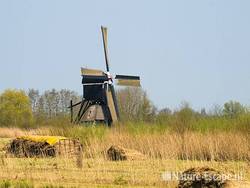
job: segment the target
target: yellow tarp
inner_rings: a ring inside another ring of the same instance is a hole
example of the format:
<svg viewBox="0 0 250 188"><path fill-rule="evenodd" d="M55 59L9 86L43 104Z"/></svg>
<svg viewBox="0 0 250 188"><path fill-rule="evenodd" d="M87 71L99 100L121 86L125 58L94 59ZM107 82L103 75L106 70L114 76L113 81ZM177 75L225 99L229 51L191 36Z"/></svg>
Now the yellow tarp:
<svg viewBox="0 0 250 188"><path fill-rule="evenodd" d="M22 136L17 138L22 139L29 140L35 142L45 142L51 145L53 145L60 141L60 140L64 140L68 138L65 137L57 136Z"/></svg>

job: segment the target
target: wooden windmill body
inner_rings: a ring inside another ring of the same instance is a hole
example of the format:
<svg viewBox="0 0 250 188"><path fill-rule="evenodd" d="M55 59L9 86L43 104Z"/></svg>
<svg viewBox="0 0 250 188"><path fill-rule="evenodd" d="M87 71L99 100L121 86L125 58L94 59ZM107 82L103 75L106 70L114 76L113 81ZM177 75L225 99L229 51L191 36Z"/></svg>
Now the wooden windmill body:
<svg viewBox="0 0 250 188"><path fill-rule="evenodd" d="M97 122L105 123L109 125L119 120L119 111L115 92L113 82L113 78L110 72L108 56L107 43L107 27L101 27L106 65L106 71L85 68L81 68L82 81L83 87L83 97L81 101L75 104L71 103L70 107L71 111L71 121L76 124L85 123L99 123ZM140 76L116 75L114 79L117 81L117 85L140 87ZM75 109L77 109L77 113L74 113Z"/></svg>

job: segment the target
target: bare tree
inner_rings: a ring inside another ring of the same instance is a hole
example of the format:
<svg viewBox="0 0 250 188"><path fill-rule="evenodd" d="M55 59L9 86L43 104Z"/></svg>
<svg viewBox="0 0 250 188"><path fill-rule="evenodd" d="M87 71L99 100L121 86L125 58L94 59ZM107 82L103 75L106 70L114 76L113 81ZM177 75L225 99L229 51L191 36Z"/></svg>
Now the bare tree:
<svg viewBox="0 0 250 188"><path fill-rule="evenodd" d="M232 117L236 117L241 114L244 114L247 110L243 105L236 101L231 101L227 102L224 104L223 113L226 116L228 116L232 118Z"/></svg>
<svg viewBox="0 0 250 188"><path fill-rule="evenodd" d="M79 102L81 97L75 92L70 90L64 89L58 91L55 89L50 90L46 90L45 92L40 95L39 96L39 91L34 89L29 89L28 94L30 101L31 101L33 114L40 117L45 116L50 117L54 117L60 115L68 115L69 111L68 107L70 104L70 99L71 101L72 99L74 103Z"/></svg>
<svg viewBox="0 0 250 188"><path fill-rule="evenodd" d="M117 95L118 105L120 113L121 119L126 121L137 120L148 121L152 120L156 110L154 106L148 98L146 92L141 89L142 88L126 87L128 88L121 89L117 91Z"/></svg>
<svg viewBox="0 0 250 188"><path fill-rule="evenodd" d="M37 111L38 104L39 98L39 91L34 89L29 89L28 94L29 99L30 99L32 110L33 113L36 113Z"/></svg>

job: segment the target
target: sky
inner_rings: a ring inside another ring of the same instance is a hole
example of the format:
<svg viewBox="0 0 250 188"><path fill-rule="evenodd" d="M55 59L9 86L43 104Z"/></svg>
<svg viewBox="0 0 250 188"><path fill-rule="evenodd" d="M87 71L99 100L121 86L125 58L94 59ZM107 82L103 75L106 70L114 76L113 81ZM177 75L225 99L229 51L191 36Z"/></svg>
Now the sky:
<svg viewBox="0 0 250 188"><path fill-rule="evenodd" d="M149 97L158 108L168 107L172 109L178 108L183 101L189 102L194 109L211 108L216 104L221 105L230 100L238 101L246 105L250 105L250 0L131 0L93 0L89 1L81 0L0 0L0 93L9 88L25 89L34 88L42 91L53 88L60 89L65 88L77 91L80 95L82 91L80 67L104 69L105 65L100 27L103 25L108 27L108 44L111 72L117 74L140 75L142 86L147 92Z"/></svg>

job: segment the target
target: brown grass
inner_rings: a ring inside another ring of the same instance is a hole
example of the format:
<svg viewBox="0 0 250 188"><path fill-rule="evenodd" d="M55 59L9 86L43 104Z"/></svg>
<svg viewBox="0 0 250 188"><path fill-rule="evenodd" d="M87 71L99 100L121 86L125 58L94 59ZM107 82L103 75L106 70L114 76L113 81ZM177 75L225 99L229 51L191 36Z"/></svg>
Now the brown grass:
<svg viewBox="0 0 250 188"><path fill-rule="evenodd" d="M241 160L250 161L250 149L249 138L245 135L241 133L227 133L229 132L203 134L203 133L192 132L188 132L183 135L178 134L174 133L155 134L133 135L128 134L124 133L110 133L103 139L92 139L86 146L87 154L92 157L97 157L111 145L119 145L123 147L137 150L149 157L153 159L178 159L201 160L214 160L218 161L223 160Z"/></svg>
<svg viewBox="0 0 250 188"><path fill-rule="evenodd" d="M152 159L177 159L200 160L211 160L220 161L231 160L250 161L250 139L248 134L241 132L208 132L204 133L192 131L185 132L184 134L173 132L168 132L152 134L148 133L144 134L133 134L126 131L122 131L118 129L107 129L104 134L100 137L95 136L95 131L91 136L82 134L81 131L85 127L79 127L75 128L70 128L65 130L57 128L44 128L28 130L23 130L16 128L0 128L0 137L14 137L24 135L53 135L75 137L80 137L80 138L84 145L85 155L90 158L97 158L102 157L111 145L118 145L125 148L137 150Z"/></svg>
<svg viewBox="0 0 250 188"><path fill-rule="evenodd" d="M245 179L249 180L250 177L248 164L244 162L216 162L180 160L163 160L151 159L140 161L122 161L116 162L104 160L103 158L89 159L84 158L84 164L82 169L77 168L74 160L70 159L53 158L45 159L1 158L0 168L5 170L0 171L0 180L26 180L38 186L50 185L68 187L74 186L75 187L96 187L101 185L104 187L114 187L118 186L127 187L174 187L177 185L177 181L164 181L162 177L164 172L181 172L189 168L194 167L209 166L212 168L218 169L224 173L236 174L243 173Z"/></svg>
<svg viewBox="0 0 250 188"><path fill-rule="evenodd" d="M189 168L207 166L211 167L226 173L243 173L246 180L250 181L250 165L249 161L250 149L249 138L246 133L220 132L201 133L199 132L186 132L182 135L174 132L135 134L117 129L109 129L105 130L102 136L95 136L95 132L90 136L85 137L81 132L83 128L79 127L77 128L70 128L65 130L57 128L57 130L48 128L44 128L31 130L11 129L0 129L0 137L8 137L12 138L16 136L31 134L49 135L53 134L74 136L80 137L84 145L84 151L83 168L78 170L75 159L52 158L44 159L28 159L6 158L0 153L0 169L5 169L0 171L0 180L9 180L13 181L26 180L37 186L45 186L49 185L69 187L120 187L176 187L177 181L169 182L163 181L162 174L166 171L183 171ZM106 160L105 155L105 151L112 145L119 145L123 147L136 150L147 156L147 160L124 161L114 162ZM7 142L11 139L0 139L0 151ZM95 127L93 131L98 131Z"/></svg>
<svg viewBox="0 0 250 188"><path fill-rule="evenodd" d="M31 129L27 129L13 128L15 127L10 128L4 127L0 127L0 138L13 138L21 136L32 135L49 134L49 129L47 128Z"/></svg>

